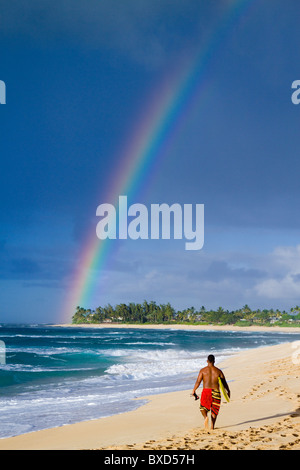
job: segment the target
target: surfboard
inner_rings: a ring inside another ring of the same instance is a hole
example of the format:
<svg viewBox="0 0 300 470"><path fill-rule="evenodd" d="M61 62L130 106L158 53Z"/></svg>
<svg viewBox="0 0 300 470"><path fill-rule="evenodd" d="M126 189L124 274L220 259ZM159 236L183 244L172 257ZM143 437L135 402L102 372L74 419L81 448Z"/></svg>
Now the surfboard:
<svg viewBox="0 0 300 470"><path fill-rule="evenodd" d="M230 400L228 396L227 392L220 377L218 378L220 389L226 401L229 402Z"/></svg>

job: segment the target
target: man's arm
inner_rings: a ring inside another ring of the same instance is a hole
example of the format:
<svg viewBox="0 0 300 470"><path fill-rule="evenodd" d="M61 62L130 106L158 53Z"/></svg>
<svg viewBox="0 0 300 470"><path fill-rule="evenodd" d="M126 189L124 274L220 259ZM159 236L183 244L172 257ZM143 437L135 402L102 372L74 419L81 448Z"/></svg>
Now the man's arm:
<svg viewBox="0 0 300 470"><path fill-rule="evenodd" d="M202 368L199 373L196 381L195 384L192 394L194 394L197 389L200 385L203 379L203 375Z"/></svg>

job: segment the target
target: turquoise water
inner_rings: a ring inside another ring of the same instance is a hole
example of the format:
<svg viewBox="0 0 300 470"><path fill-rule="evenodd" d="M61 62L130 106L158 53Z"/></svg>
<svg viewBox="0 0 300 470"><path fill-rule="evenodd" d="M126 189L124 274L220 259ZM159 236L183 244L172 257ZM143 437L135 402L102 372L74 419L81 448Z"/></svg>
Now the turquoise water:
<svg viewBox="0 0 300 470"><path fill-rule="evenodd" d="M0 341L5 345L6 355L6 364L0 364L0 438L7 437L23 433L111 415L134 409L146 401L133 399L157 393L193 388L199 369L205 365L207 355L213 353L216 358L216 364L226 358L244 349L252 348L299 340L300 334L251 332L209 331L139 329L95 328L91 329L36 326L4 326L0 327Z"/></svg>

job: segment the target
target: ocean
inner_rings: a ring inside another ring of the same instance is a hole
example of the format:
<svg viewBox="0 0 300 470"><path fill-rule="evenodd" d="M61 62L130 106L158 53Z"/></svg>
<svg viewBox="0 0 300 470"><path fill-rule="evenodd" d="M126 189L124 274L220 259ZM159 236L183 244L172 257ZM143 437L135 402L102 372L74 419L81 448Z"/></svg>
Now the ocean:
<svg viewBox="0 0 300 470"><path fill-rule="evenodd" d="M245 349L267 346L300 339L300 334L271 332L192 330L156 329L116 328L73 328L41 326L1 325L0 330L0 343L3 353L5 345L5 360L0 361L0 439L42 429L88 420L105 417L135 409L145 403L146 399L134 400L148 395L180 390L192 390L200 368L205 366L208 353L216 356L216 365L226 358Z"/></svg>

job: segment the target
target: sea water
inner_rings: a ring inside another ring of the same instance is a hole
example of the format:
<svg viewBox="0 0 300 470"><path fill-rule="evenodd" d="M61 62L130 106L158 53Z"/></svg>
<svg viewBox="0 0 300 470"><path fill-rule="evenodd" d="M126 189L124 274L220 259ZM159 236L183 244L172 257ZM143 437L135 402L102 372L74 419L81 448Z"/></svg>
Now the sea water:
<svg viewBox="0 0 300 470"><path fill-rule="evenodd" d="M0 438L8 437L24 433L77 422L105 417L135 409L146 402L145 396L154 394L180 390L192 390L200 368L205 366L207 354L215 354L217 364L224 359L244 349L277 344L300 339L300 334L266 332L174 330L169 328L164 329L108 328L90 328L76 327L72 328L41 326L11 326L3 325L0 329L0 339L5 345L6 360L0 366Z"/></svg>

